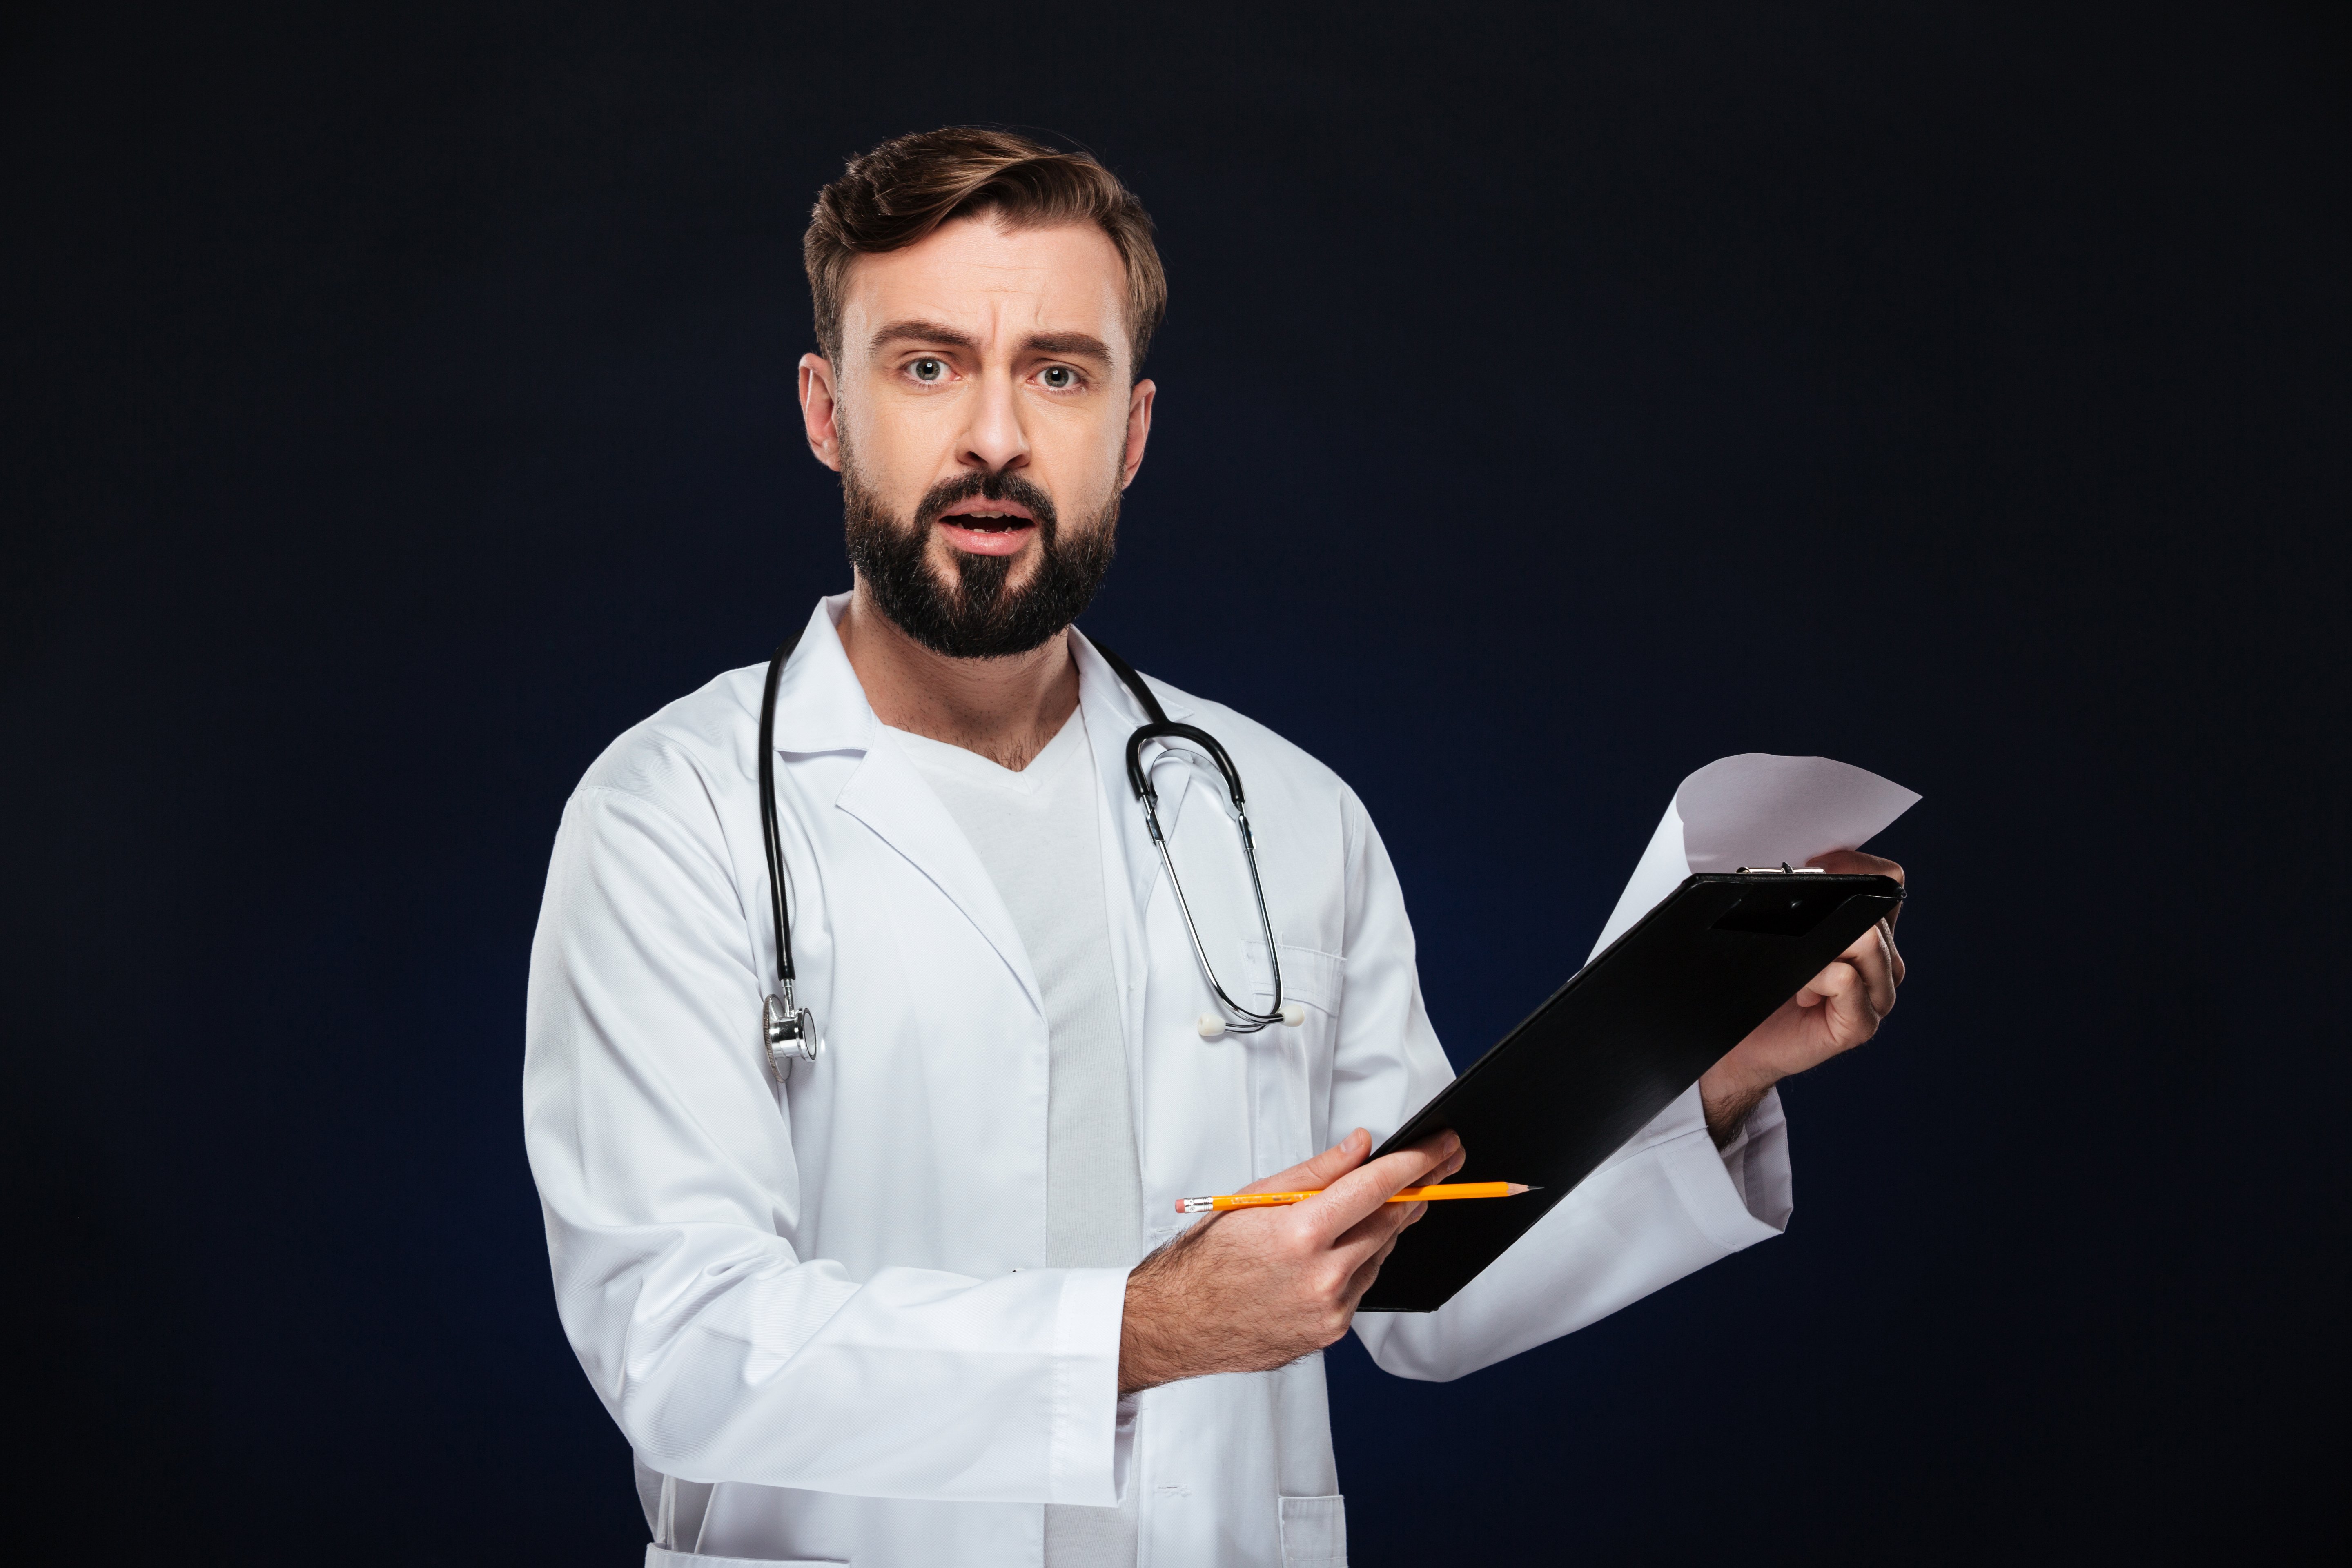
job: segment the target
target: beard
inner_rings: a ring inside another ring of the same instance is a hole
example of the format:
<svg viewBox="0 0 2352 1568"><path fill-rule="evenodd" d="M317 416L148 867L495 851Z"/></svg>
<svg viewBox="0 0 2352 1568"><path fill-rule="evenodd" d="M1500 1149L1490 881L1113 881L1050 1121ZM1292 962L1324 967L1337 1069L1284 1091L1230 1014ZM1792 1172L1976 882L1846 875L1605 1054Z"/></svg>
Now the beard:
<svg viewBox="0 0 2352 1568"><path fill-rule="evenodd" d="M1055 507L1043 489L1015 474L967 474L934 486L919 503L911 524L901 522L858 478L858 470L845 450L843 471L846 553L879 610L909 637L938 654L959 658L999 658L1030 652L1066 628L1089 605L1112 561L1120 496L1116 487L1092 527L1072 541L1061 540ZM950 506L974 498L1021 502L1035 516L1039 549L1035 572L1018 589L1007 586L1013 558L954 552L954 580L950 583L927 558L932 525Z"/></svg>

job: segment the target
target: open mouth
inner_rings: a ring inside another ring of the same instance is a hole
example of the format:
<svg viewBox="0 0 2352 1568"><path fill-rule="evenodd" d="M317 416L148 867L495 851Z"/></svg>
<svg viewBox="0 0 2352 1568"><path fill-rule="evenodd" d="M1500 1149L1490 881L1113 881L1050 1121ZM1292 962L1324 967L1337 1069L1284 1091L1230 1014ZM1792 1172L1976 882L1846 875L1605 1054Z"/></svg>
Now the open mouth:
<svg viewBox="0 0 2352 1568"><path fill-rule="evenodd" d="M951 545L974 554L1011 554L1021 549L1038 524L1026 509L1012 502L977 500L962 504L935 520Z"/></svg>

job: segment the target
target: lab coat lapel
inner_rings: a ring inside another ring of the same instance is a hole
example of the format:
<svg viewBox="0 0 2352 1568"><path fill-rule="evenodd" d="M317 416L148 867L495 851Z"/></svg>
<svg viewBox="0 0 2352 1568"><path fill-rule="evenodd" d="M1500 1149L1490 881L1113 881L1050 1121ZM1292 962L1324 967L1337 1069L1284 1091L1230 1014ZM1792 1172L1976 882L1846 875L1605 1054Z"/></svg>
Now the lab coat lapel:
<svg viewBox="0 0 2352 1568"><path fill-rule="evenodd" d="M780 754L858 749L866 755L835 800L836 807L861 823L929 879L992 945L1042 1016L1041 994L1017 931L997 889L963 833L903 751L876 718L838 638L837 623L850 597L844 594L820 602L780 680L775 734Z"/></svg>
<svg viewBox="0 0 2352 1568"><path fill-rule="evenodd" d="M1164 872L1124 767L1128 738L1150 715L1083 635L1072 632L1071 643L1080 673L1080 704L1100 788L1105 894L1113 939L1112 954L1119 992L1135 1138L1147 1184L1162 1156L1161 1131L1167 1130L1171 1142L1182 1143L1181 1121L1171 1122L1171 1107L1142 1091L1149 1079L1144 1049L1148 984L1152 967L1144 914ZM1185 769L1162 768L1157 778L1163 830L1171 830L1189 784ZM1150 1228L1146 1245L1157 1245L1169 1232L1165 1226ZM1143 749L1146 762L1163 748L1150 741ZM1162 704L1172 719L1181 713L1162 697Z"/></svg>
<svg viewBox="0 0 2352 1568"><path fill-rule="evenodd" d="M838 808L858 820L930 879L993 947L1042 1016L1042 997L1023 943L998 891L965 836L904 752L878 723L864 761L835 800Z"/></svg>

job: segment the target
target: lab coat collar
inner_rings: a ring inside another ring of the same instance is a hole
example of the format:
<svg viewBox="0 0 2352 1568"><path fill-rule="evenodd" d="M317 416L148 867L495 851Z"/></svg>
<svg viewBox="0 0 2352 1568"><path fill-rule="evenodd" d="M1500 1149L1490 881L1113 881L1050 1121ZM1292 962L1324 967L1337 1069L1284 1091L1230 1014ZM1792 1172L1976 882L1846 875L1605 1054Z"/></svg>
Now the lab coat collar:
<svg viewBox="0 0 2352 1568"><path fill-rule="evenodd" d="M775 749L785 753L868 750L879 725L842 645L838 631L839 619L847 610L851 595L845 593L819 599L779 680L775 728Z"/></svg>
<svg viewBox="0 0 2352 1568"><path fill-rule="evenodd" d="M850 593L822 597L813 610L778 684L777 750L791 752L868 749L878 723L840 641L838 624L849 606ZM1125 737L1150 717L1084 634L1072 627L1070 643L1081 677L1081 704L1087 709L1089 723L1118 735L1119 796L1132 795L1123 775ZM1163 689L1159 694L1164 710L1172 720L1191 719L1193 710ZM1167 749L1155 741L1147 744L1147 758Z"/></svg>
<svg viewBox="0 0 2352 1568"><path fill-rule="evenodd" d="M1120 725L1121 759L1127 732L1150 721L1150 715L1086 635L1072 626L1072 650L1080 671L1082 705L1097 699L1103 712ZM1158 692L1163 709L1171 720L1190 719L1193 710L1164 689Z"/></svg>

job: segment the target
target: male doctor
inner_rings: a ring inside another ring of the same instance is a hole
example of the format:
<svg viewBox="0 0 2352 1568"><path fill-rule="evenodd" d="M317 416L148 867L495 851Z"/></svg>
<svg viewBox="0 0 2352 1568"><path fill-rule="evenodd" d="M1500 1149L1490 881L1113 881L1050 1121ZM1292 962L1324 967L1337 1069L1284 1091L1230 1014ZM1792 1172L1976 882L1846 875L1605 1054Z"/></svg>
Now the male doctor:
<svg viewBox="0 0 2352 1568"><path fill-rule="evenodd" d="M1097 162L997 132L957 129L897 139L857 159L821 196L804 243L820 352L799 362L808 444L842 478L852 591L817 603L780 680L772 751L799 994L825 1040L818 1059L772 1072L761 1031L775 950L758 795L762 668L729 672L625 732L590 769L563 812L532 955L523 1101L562 1321L586 1372L635 1450L656 1565L778 1561L886 1564L1340 1564L1347 1550L1320 1361L1417 1207L1381 1200L1461 1164L1452 1138L1370 1162L1367 1153L1451 1076L1423 1006L1401 889L1362 804L1331 771L1236 711L1153 681L1168 714L1216 734L1244 779L1292 1024L1204 1038L1215 1005L1124 773L1123 744L1148 714L1073 623L1109 566L1121 494L1144 459L1155 388L1136 374L1166 295L1147 216ZM1868 1039L1894 1001L1902 963L1881 930L1833 963L1440 1312L1354 1321L1374 1360L1403 1376L1452 1379L1566 1333L1783 1226L1791 1199L1777 1079ZM1189 747L1145 746L1172 854L1215 969L1244 1005L1268 1006L1272 976L1223 787ZM1298 1205L1180 1222L1175 1199L1244 1186L1327 1191ZM1837 868L1897 870L1854 854Z"/></svg>

